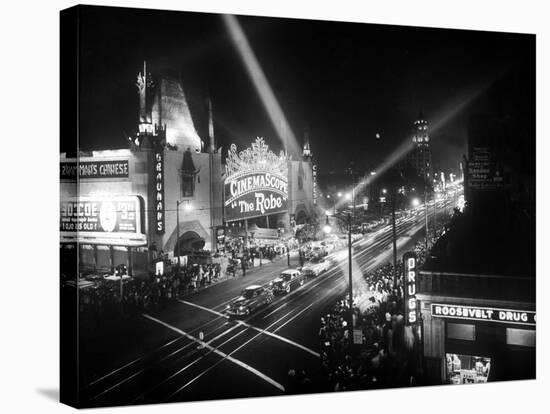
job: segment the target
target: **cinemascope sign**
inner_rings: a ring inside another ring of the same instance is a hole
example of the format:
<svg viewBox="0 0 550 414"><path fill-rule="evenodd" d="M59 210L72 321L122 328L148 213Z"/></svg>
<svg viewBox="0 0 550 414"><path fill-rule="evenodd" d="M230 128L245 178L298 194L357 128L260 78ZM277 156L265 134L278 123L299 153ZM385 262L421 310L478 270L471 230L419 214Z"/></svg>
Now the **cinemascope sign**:
<svg viewBox="0 0 550 414"><path fill-rule="evenodd" d="M507 309L483 307L441 304L431 304L432 317L437 317L455 319L461 319L479 321L495 322L499 323L516 324L534 326L536 325L536 313L531 311L523 311L511 309Z"/></svg>
<svg viewBox="0 0 550 414"><path fill-rule="evenodd" d="M287 211L288 187L287 177L285 177L267 172L260 172L247 174L241 177L235 178L225 183L225 213L226 221L232 221L255 217Z"/></svg>
<svg viewBox="0 0 550 414"><path fill-rule="evenodd" d="M237 154L236 147L232 144L226 164L226 177L224 181L224 211L225 221L229 222L278 213L287 212L288 192L287 163L286 155L282 153L278 156L269 151L262 138L258 138L252 147Z"/></svg>
<svg viewBox="0 0 550 414"><path fill-rule="evenodd" d="M61 233L70 232L84 233L91 237L95 236L100 237L119 236L141 234L141 218L142 210L139 197L135 196L121 196L117 197L102 198L100 197L80 197L61 201L60 210L60 229Z"/></svg>

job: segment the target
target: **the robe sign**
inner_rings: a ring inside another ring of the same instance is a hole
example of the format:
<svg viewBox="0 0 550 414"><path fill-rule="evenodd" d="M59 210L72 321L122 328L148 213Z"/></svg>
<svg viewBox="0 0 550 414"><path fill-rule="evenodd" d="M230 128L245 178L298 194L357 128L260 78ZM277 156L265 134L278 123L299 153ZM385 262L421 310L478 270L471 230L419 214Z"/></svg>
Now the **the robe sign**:
<svg viewBox="0 0 550 414"><path fill-rule="evenodd" d="M287 211L288 190L287 167L286 155L282 154L278 157L269 150L260 137L250 148L238 154L233 144L230 150L226 165L226 176L224 182L224 211L225 221L228 222L263 216Z"/></svg>
<svg viewBox="0 0 550 414"><path fill-rule="evenodd" d="M418 271L417 266L417 258L415 252L408 252L403 255L404 271L404 295L405 321L406 325L409 325L417 323L419 317L417 299L416 301Z"/></svg>
<svg viewBox="0 0 550 414"><path fill-rule="evenodd" d="M432 317L436 317L456 319L461 319L502 323L523 325L536 326L536 313L531 311L524 311L509 309L467 306L442 304L431 304Z"/></svg>
<svg viewBox="0 0 550 414"><path fill-rule="evenodd" d="M164 154L162 149L160 149L155 152L154 173L154 180L155 188L154 192L155 214L155 228L157 234L164 234L165 230L165 220L164 213L165 215L164 184Z"/></svg>

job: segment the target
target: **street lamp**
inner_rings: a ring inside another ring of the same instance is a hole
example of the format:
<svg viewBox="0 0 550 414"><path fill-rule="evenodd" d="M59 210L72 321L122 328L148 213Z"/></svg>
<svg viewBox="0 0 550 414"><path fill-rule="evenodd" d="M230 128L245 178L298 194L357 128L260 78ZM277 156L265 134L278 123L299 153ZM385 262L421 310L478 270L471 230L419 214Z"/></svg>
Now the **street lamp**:
<svg viewBox="0 0 550 414"><path fill-rule="evenodd" d="M419 206L420 205L420 201L417 197L413 198L411 202L412 206L413 207L415 208Z"/></svg>
<svg viewBox="0 0 550 414"><path fill-rule="evenodd" d="M338 214L334 214L334 218L335 217L341 220L345 220L348 228L348 253L349 275L349 301L350 323L350 328L353 329L353 289L352 284L353 280L352 275L352 241L351 237L352 223L352 217L351 213L346 213L348 214L344 217ZM329 219L327 214L326 219L326 223L323 229L327 234L331 232L331 227L329 223Z"/></svg>

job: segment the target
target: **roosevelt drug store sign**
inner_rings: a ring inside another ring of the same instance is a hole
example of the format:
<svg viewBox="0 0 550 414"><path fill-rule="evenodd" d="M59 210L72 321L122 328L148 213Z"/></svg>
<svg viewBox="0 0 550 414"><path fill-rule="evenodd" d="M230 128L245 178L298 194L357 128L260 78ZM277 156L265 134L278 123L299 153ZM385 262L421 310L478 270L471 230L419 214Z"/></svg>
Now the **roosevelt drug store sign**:
<svg viewBox="0 0 550 414"><path fill-rule="evenodd" d="M251 147L238 153L235 144L231 145L226 162L226 172L224 180L224 211L225 221L229 222L278 213L287 212L288 195L287 160L286 154L281 151L280 155L275 155L264 142L263 138L257 138Z"/></svg>

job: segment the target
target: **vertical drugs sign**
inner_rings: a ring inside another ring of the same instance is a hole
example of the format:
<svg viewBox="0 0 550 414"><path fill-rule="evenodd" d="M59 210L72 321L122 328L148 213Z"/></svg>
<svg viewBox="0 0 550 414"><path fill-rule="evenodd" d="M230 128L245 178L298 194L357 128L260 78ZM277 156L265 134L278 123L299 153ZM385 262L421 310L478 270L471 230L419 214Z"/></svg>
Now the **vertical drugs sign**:
<svg viewBox="0 0 550 414"><path fill-rule="evenodd" d="M416 298L418 283L417 285L418 273L417 255L413 252L408 252L403 255L404 273L404 312L406 325L411 325L416 324L419 318L418 305Z"/></svg>

